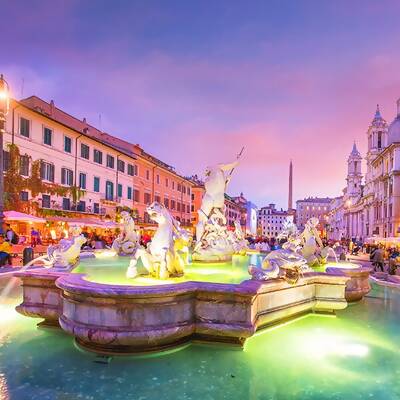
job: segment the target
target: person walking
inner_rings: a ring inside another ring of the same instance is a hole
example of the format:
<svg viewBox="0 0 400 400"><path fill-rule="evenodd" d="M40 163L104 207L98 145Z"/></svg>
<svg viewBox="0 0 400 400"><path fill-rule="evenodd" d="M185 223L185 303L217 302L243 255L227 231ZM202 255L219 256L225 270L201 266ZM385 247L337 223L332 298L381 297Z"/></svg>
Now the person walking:
<svg viewBox="0 0 400 400"><path fill-rule="evenodd" d="M373 263L375 272L378 272L378 268L382 271L380 272L384 272L384 252L382 248L382 246L378 246L373 256Z"/></svg>

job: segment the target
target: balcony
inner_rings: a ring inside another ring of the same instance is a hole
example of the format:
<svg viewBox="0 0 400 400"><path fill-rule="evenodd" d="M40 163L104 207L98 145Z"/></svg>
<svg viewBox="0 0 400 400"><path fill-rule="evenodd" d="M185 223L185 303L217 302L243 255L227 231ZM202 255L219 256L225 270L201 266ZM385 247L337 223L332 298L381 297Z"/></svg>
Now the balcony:
<svg viewBox="0 0 400 400"><path fill-rule="evenodd" d="M40 208L44 211L49 210L53 211L57 211L69 213L74 213L89 214L102 215L102 216L106 214L106 208L102 207L98 207L88 206L83 207L79 204L75 205L71 205L69 208L65 207L64 208L62 204L55 202L57 201L51 201L51 204L49 206L43 205ZM41 200L40 198L39 201Z"/></svg>

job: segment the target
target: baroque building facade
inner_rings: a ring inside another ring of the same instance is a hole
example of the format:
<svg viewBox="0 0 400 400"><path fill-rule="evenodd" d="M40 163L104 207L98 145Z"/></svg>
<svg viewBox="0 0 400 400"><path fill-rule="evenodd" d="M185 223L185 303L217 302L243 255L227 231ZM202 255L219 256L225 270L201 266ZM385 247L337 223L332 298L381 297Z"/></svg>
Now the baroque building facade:
<svg viewBox="0 0 400 400"><path fill-rule="evenodd" d="M361 240L371 237L380 237L387 238L400 236L400 98L397 102L397 115L389 127L382 116L378 105L373 119L367 131L368 150L365 158L366 164L366 172L364 182L361 170L362 157L355 144L348 158L347 183L342 196L332 200L331 209L328 216L329 220L328 239L339 240L343 238Z"/></svg>

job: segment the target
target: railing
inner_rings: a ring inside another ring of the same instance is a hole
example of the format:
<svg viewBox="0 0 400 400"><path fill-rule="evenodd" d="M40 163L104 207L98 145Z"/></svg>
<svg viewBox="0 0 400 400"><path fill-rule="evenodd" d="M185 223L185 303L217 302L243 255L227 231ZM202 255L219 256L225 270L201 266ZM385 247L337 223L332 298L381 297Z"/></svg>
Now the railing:
<svg viewBox="0 0 400 400"><path fill-rule="evenodd" d="M44 210L53 210L67 212L76 212L86 214L92 214L105 215L106 213L106 208L102 207L100 207L96 209L94 207L90 206L81 207L79 204L75 205L72 205L68 208L64 208L62 204L57 203L53 203L48 207L42 205L40 208Z"/></svg>

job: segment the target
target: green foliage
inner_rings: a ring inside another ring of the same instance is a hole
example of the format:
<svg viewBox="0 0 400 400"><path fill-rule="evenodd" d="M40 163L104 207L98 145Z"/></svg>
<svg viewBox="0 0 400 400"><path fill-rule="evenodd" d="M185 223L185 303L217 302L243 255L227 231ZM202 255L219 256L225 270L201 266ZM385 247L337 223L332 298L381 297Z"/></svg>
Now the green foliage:
<svg viewBox="0 0 400 400"><path fill-rule="evenodd" d="M20 200L20 192L26 190L30 191L33 198L41 194L47 194L61 196L72 195L75 204L80 199L83 193L80 189L75 187L68 188L57 184L44 182L41 178L40 170L42 161L38 160L31 161L30 176L26 178L20 174L20 152L18 146L14 144L8 144L9 158L9 167L4 175L4 202L5 210L13 210L25 212L30 212L37 211L38 203L33 201L25 202Z"/></svg>

